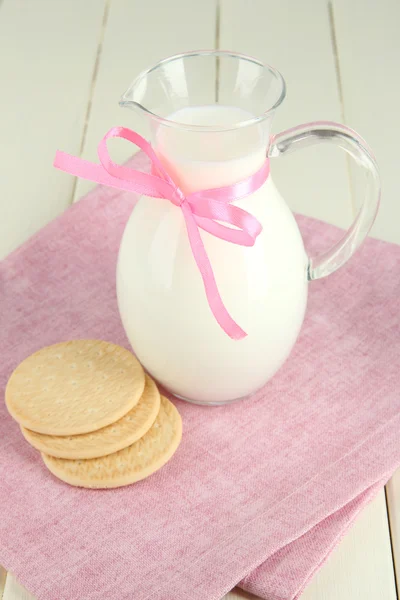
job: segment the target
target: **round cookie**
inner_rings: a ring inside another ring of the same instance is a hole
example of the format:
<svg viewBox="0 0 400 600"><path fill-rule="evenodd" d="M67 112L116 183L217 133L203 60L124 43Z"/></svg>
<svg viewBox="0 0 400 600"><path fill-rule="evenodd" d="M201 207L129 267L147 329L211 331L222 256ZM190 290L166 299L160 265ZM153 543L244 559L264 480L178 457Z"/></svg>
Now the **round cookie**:
<svg viewBox="0 0 400 600"><path fill-rule="evenodd" d="M130 351L111 343L94 340L76 340L45 347L27 358L13 371L6 388L5 399L8 410L13 418L21 425L30 430L48 435L67 436L82 434L97 430L117 421L135 406L143 393L145 381L144 372L140 364Z"/></svg>
<svg viewBox="0 0 400 600"><path fill-rule="evenodd" d="M49 470L58 478L71 485L89 488L114 488L131 484L147 477L162 467L173 455L180 443L182 432L182 424L180 415L174 405L161 395L160 411L153 425L143 437L130 446L117 452L104 457L85 460L69 460L57 458L42 454L43 461Z"/></svg>
<svg viewBox="0 0 400 600"><path fill-rule="evenodd" d="M54 457L70 459L88 459L109 455L132 444L142 437L149 429L156 419L160 406L160 396L157 386L151 378L146 375L145 389L137 405L116 422L94 432L75 436L51 436L30 431L22 426L21 430L26 440L36 449Z"/></svg>

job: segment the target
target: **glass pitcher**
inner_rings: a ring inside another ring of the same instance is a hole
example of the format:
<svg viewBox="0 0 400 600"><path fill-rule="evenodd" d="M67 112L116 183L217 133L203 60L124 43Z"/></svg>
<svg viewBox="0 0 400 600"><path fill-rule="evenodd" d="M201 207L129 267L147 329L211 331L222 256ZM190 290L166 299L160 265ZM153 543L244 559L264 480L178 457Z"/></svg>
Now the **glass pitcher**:
<svg viewBox="0 0 400 600"><path fill-rule="evenodd" d="M380 189L377 167L372 153L360 137L347 127L329 122L316 122L298 126L271 137L272 118L285 97L285 81L277 70L247 56L221 51L198 51L175 56L162 61L139 76L121 98L120 105L137 110L150 121L153 149L172 179L184 193L230 185L245 179L260 169L268 157L276 157L318 142L332 142L348 152L369 175L365 200L354 223L335 246L319 256L307 257L295 218L274 185L271 174L258 190L235 203L258 219L263 229L252 248L230 243L204 231L201 235L224 304L232 317L248 333L244 339L234 341L219 326L210 309L201 278L193 257L182 213L178 206L163 199L142 197L134 209L123 234L117 266L117 291L120 314L129 340L140 361L152 376L169 391L183 399L204 405L220 405L246 397L266 384L288 357L299 333L306 308L308 282L328 275L344 264L362 243L373 223L379 205Z"/></svg>

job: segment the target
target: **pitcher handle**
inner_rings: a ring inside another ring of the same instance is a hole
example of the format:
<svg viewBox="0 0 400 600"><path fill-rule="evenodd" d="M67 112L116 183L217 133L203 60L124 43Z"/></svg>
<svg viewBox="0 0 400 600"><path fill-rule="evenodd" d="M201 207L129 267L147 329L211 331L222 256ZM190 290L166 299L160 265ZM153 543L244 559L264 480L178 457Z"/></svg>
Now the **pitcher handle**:
<svg viewBox="0 0 400 600"><path fill-rule="evenodd" d="M303 124L286 130L272 137L271 143L268 154L271 157L277 157L296 150L321 142L327 142L335 144L350 154L360 166L366 170L367 178L365 198L356 218L351 226L342 238L329 250L309 259L308 276L309 280L313 280L327 276L337 270L348 260L364 241L373 224L379 207L381 190L379 174L375 158L371 150L364 140L353 130L343 125L334 122L324 121Z"/></svg>

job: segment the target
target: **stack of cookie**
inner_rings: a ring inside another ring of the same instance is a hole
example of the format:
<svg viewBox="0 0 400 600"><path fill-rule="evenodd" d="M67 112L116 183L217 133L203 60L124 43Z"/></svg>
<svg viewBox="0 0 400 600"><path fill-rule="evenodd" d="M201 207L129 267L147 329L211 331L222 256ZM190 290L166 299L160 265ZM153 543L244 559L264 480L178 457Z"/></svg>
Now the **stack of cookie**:
<svg viewBox="0 0 400 600"><path fill-rule="evenodd" d="M27 358L15 369L8 382L6 390L6 404L9 412L18 423L26 440L42 453L43 462L55 476L71 485L92 488L112 488L130 484L145 478L163 466L173 455L181 440L182 426L180 415L174 405L160 394L154 381L145 373L136 358L126 349L107 342L94 340L75 340L46 347Z"/></svg>

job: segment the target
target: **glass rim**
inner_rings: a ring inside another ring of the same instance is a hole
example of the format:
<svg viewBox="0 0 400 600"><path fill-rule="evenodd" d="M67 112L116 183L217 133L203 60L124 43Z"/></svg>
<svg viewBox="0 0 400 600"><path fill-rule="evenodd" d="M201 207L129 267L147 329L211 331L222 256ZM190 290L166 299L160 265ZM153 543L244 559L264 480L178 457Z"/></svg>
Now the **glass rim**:
<svg viewBox="0 0 400 600"><path fill-rule="evenodd" d="M126 92L120 98L119 105L122 107L132 104L151 117L166 126L172 127L188 131L202 131L215 132L230 131L250 126L261 122L268 118L272 112L278 108L286 96L286 84L283 76L277 69L268 64L262 62L255 58L245 54L222 50L197 50L177 54L167 57L159 61L152 66L142 71L133 81ZM200 57L199 56L229 57L249 62L258 66L273 75L275 79L280 85L280 91L274 103L259 115L254 116L250 119L239 121L233 126L222 127L202 125L198 125L183 123L166 118L153 112L142 104L133 100L127 100L126 95L129 91L135 88L142 79L162 66L172 62L186 58Z"/></svg>

